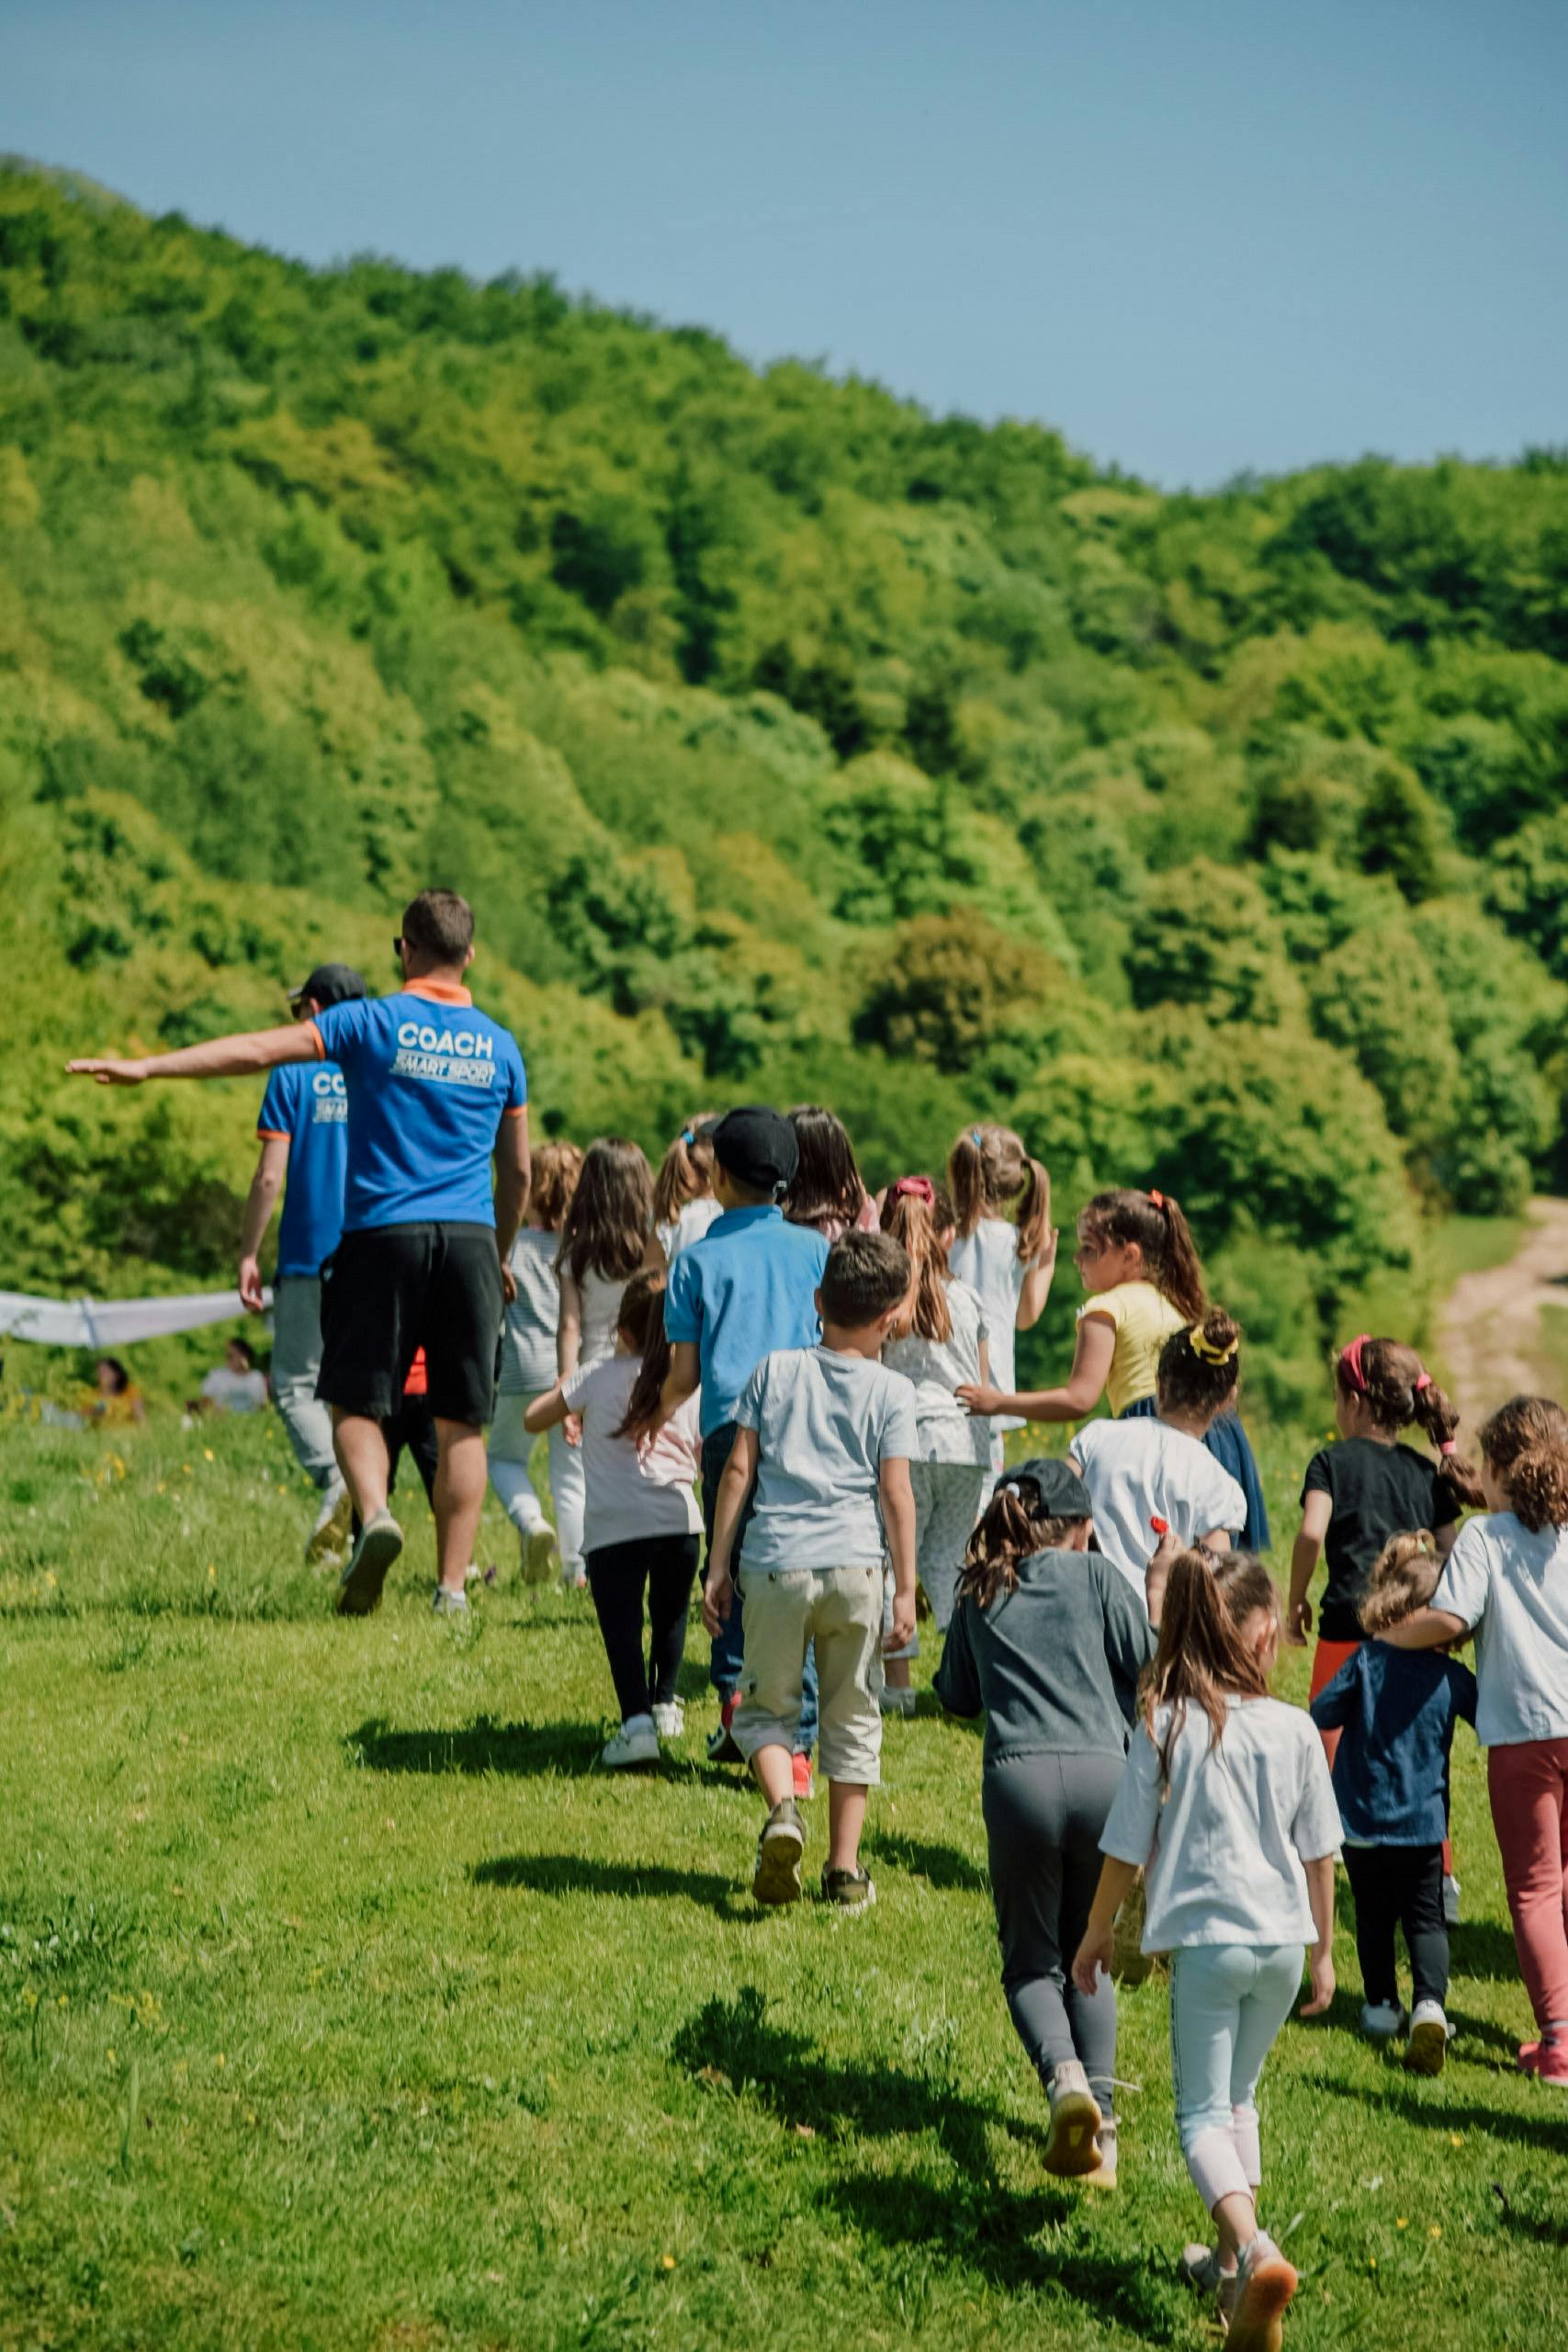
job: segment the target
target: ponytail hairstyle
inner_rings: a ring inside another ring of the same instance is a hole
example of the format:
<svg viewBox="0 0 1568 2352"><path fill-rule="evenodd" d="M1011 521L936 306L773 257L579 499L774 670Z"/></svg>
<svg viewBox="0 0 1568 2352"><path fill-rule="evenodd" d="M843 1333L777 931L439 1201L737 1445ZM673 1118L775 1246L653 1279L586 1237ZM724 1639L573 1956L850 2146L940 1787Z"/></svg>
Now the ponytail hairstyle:
<svg viewBox="0 0 1568 2352"><path fill-rule="evenodd" d="M583 1164L583 1153L574 1143L559 1138L546 1141L533 1153L529 1208L545 1229L558 1233L571 1203Z"/></svg>
<svg viewBox="0 0 1568 2352"><path fill-rule="evenodd" d="M846 1231L853 1228L864 1211L867 1193L847 1130L833 1112L817 1105L795 1106L788 1114L799 1152L796 1171L781 1202L786 1221L821 1229L833 1225Z"/></svg>
<svg viewBox="0 0 1568 2352"><path fill-rule="evenodd" d="M1254 1555L1227 1553L1216 1559L1196 1547L1178 1555L1169 1570L1156 1655L1143 1679L1142 1694L1145 1721L1151 1741L1155 1740L1155 1711L1163 1702L1172 1709L1165 1740L1159 1750L1161 1777L1168 1782L1172 1747L1187 1719L1188 1707L1195 1702L1210 1719L1212 1752L1224 1735L1229 1696L1268 1696L1268 1679L1263 1665L1243 1633L1248 1620L1261 1608L1279 1623L1279 1594L1267 1567Z"/></svg>
<svg viewBox="0 0 1568 2352"><path fill-rule="evenodd" d="M1487 1463L1506 1487L1516 1516L1531 1532L1568 1526L1568 1412L1545 1397L1519 1396L1508 1401L1481 1428L1479 1443Z"/></svg>
<svg viewBox="0 0 1568 2352"><path fill-rule="evenodd" d="M628 1399L626 1414L613 1436L641 1439L657 1410L670 1366L671 1351L664 1329L663 1309L666 1278L662 1272L644 1268L628 1280L618 1311L617 1329L641 1360Z"/></svg>
<svg viewBox="0 0 1568 2352"><path fill-rule="evenodd" d="M674 1224L682 1207L695 1200L711 1195L715 1158L712 1144L700 1131L716 1117L712 1113L698 1113L688 1119L665 1153L653 1183L653 1217L655 1224Z"/></svg>
<svg viewBox="0 0 1568 2352"><path fill-rule="evenodd" d="M640 1147L622 1137L598 1137L590 1144L562 1226L556 1264L568 1269L579 1285L591 1269L608 1280L626 1280L643 1265L653 1216L651 1171Z"/></svg>
<svg viewBox="0 0 1568 2352"><path fill-rule="evenodd" d="M964 1131L954 1143L949 1156L948 1175L960 1238L969 1238L985 1216L1010 1216L1016 1224L1018 1256L1024 1264L1032 1264L1044 1246L1050 1221L1050 1178L1043 1165L1029 1155L1019 1135L996 1125L980 1125Z"/></svg>
<svg viewBox="0 0 1568 2352"><path fill-rule="evenodd" d="M949 1231L956 1232L958 1221L956 1209L950 1193L939 1184L935 1184L932 1191L931 1214L933 1227L939 1238Z"/></svg>
<svg viewBox="0 0 1568 2352"><path fill-rule="evenodd" d="M1048 1516L1040 1506L1037 1488L1015 1484L998 1487L968 1543L955 1598L972 1597L980 1608L987 1608L998 1595L1006 1596L1017 1589L1019 1562L1044 1550L1061 1547L1083 1520Z"/></svg>
<svg viewBox="0 0 1568 2352"><path fill-rule="evenodd" d="M1185 1216L1176 1201L1161 1192L1122 1188L1100 1193L1093 1197L1078 1216L1079 1239L1122 1247L1135 1244L1141 1249L1146 1278L1190 1325L1202 1321L1206 1305L1202 1271Z"/></svg>
<svg viewBox="0 0 1568 2352"><path fill-rule="evenodd" d="M1156 1403L1161 1411L1168 1406L1213 1418L1232 1402L1238 1386L1240 1328L1223 1307L1210 1306L1202 1318L1168 1336L1162 1347L1156 1367Z"/></svg>
<svg viewBox="0 0 1568 2352"><path fill-rule="evenodd" d="M1356 1611L1362 1631L1371 1637L1384 1633L1429 1602L1439 1580L1441 1565L1433 1533L1426 1529L1399 1533L1389 1540L1369 1573Z"/></svg>
<svg viewBox="0 0 1568 2352"><path fill-rule="evenodd" d="M1472 1509L1485 1509L1484 1498L1474 1466L1457 1454L1456 1437L1461 1417L1445 1393L1430 1379L1415 1350L1394 1340L1360 1334L1342 1350L1336 1363L1336 1384L1342 1396L1362 1399L1377 1426L1392 1431L1413 1424L1420 1427L1443 1461L1444 1476L1461 1499Z"/></svg>
<svg viewBox="0 0 1568 2352"><path fill-rule="evenodd" d="M886 1190L880 1216L881 1229L903 1246L915 1271L915 1289L909 1329L919 1338L943 1344L952 1335L952 1317L945 1293L949 1275L946 1252L942 1244L933 1216L934 1188L927 1177L902 1177Z"/></svg>

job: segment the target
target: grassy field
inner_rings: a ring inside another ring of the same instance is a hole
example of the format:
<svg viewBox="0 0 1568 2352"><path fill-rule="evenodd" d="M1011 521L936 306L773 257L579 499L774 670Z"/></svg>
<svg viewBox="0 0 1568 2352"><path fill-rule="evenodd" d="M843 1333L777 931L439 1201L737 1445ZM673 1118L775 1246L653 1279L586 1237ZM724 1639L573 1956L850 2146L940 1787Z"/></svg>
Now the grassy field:
<svg viewBox="0 0 1568 2352"><path fill-rule="evenodd" d="M735 2347L1193 2346L1213 2338L1176 2278L1176 2256L1201 2222L1173 2142L1163 1985L1153 1980L1124 1998L1122 2190L1095 2201L1042 2174L1042 2098L1011 2035L999 1992L977 1800L979 1739L928 1713L890 1729L871 1844L881 1899L867 1917L758 1916L742 1892L759 1808L738 1776L707 1768L701 1638L686 1672L692 1730L658 1777L611 1782L593 1770L610 1691L591 1611L574 1599L521 1591L504 1524L488 1519L479 1556L502 1566L466 1627L429 1618L429 1524L420 1499L410 1558L377 1620L340 1624L298 1553L308 1501L273 1429L137 1432L118 1442L0 1425L0 2346ZM1456 1827L1466 1900L1451 2008L1461 2029L1446 2078L1417 2084L1353 2036L1359 1982L1348 1936L1332 2019L1286 2030L1265 2079L1269 2217L1305 2274L1290 2345L1561 2347L1568 2334L1568 2105L1513 2071L1526 2026L1477 1755L1462 1735ZM1301 1464L1284 1448L1264 1453L1280 1510Z"/></svg>

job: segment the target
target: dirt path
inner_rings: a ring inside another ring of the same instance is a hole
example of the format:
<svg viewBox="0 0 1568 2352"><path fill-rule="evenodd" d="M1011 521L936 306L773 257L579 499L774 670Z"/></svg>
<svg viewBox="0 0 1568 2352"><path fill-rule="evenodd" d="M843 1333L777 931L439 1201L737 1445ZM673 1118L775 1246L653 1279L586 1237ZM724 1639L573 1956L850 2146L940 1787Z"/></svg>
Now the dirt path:
<svg viewBox="0 0 1568 2352"><path fill-rule="evenodd" d="M1517 1255L1506 1264L1460 1277L1438 1319L1438 1350L1461 1413L1470 1425L1511 1395L1540 1388L1549 1376L1539 1346L1541 1307L1568 1310L1568 1200L1537 1197L1529 1206L1529 1229Z"/></svg>

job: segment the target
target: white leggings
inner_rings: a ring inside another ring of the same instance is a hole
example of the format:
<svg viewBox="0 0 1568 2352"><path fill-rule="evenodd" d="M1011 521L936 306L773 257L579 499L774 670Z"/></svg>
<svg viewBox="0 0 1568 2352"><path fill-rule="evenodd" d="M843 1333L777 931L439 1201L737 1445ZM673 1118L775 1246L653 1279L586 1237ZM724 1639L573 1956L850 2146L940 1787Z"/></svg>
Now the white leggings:
<svg viewBox="0 0 1568 2352"><path fill-rule="evenodd" d="M979 1512L982 1493L990 1473L981 1465L911 1460L909 1467L917 1517L917 1566L919 1580L926 1592L937 1629L944 1635L953 1615L955 1593L966 1546ZM890 1570L886 1580L884 1630L892 1623L892 1582ZM907 1648L885 1655L909 1659L920 1654L918 1633Z"/></svg>
<svg viewBox="0 0 1568 2352"><path fill-rule="evenodd" d="M1256 2096L1263 2064L1298 1995L1304 1955L1301 1944L1258 1947L1221 1944L1180 1947L1173 1956L1170 2001L1172 2070L1179 2136L1193 2183L1211 2211L1225 2194L1255 2195L1261 2179L1260 2137Z"/></svg>
<svg viewBox="0 0 1568 2352"><path fill-rule="evenodd" d="M489 1478L515 1528L524 1541L547 1521L531 1478L528 1464L539 1439L524 1429L524 1414L534 1398L531 1394L503 1393L499 1397L488 1443ZM563 1424L548 1430L548 1476L563 1569L576 1573L582 1567L582 1535L585 1485L581 1448L568 1444Z"/></svg>

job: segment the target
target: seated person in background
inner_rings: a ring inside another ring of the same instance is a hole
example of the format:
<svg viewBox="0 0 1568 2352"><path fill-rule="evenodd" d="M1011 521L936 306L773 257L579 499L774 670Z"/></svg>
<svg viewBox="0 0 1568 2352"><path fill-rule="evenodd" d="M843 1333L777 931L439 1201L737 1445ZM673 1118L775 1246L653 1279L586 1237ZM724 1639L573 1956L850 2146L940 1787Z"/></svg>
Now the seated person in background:
<svg viewBox="0 0 1568 2352"><path fill-rule="evenodd" d="M257 1368L254 1352L247 1340L236 1337L227 1341L223 1364L213 1369L202 1380L199 1397L187 1409L250 1414L264 1408L268 1398L266 1376Z"/></svg>
<svg viewBox="0 0 1568 2352"><path fill-rule="evenodd" d="M102 1355L95 1365L96 1399L87 1408L87 1419L105 1426L123 1426L146 1420L145 1402L120 1359Z"/></svg>

